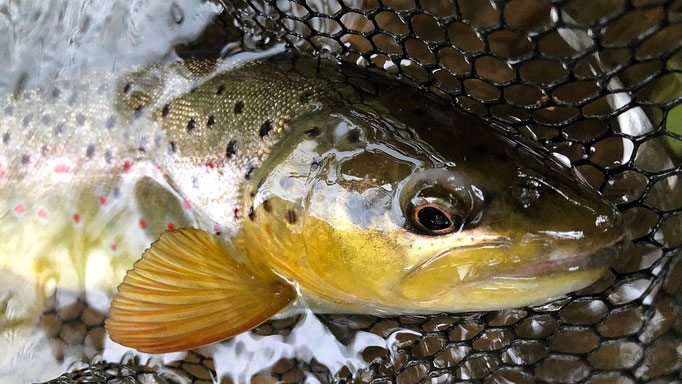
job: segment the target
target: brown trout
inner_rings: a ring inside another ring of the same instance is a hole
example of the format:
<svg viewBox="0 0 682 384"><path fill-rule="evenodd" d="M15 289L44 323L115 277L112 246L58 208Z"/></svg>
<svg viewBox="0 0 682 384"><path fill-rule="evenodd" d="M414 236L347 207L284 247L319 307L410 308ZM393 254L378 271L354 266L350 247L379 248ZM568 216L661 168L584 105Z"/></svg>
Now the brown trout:
<svg viewBox="0 0 682 384"><path fill-rule="evenodd" d="M43 296L54 286L114 293L106 326L112 341L152 353L184 350L228 338L254 327L297 302L318 311L383 315L492 310L541 303L591 284L610 266L625 238L619 212L560 162L534 144L507 134L502 128L454 109L449 103L394 80L318 60L281 56L233 66L196 63L167 67L153 66L116 80L100 74L96 79L25 92L5 99L0 156L0 268L34 282Z"/></svg>

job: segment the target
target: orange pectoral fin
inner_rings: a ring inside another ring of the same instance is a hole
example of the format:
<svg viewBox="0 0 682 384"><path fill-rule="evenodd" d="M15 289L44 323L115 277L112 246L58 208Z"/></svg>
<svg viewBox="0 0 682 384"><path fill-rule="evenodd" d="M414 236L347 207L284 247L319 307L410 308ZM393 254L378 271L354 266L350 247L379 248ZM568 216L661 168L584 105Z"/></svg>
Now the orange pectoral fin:
<svg viewBox="0 0 682 384"><path fill-rule="evenodd" d="M216 236L201 230L191 229L182 229L163 234L142 256L127 273L111 303L106 328L112 340L120 344L148 353L163 353L187 350L235 336L256 327L283 309L297 297L296 290L284 280L269 270L252 268L236 260Z"/></svg>

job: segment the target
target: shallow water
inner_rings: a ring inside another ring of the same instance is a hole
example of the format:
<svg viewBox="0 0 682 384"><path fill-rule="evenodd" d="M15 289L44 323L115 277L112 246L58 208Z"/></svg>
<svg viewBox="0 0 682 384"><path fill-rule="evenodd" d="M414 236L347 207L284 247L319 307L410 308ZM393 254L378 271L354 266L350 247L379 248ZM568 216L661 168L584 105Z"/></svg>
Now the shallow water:
<svg viewBox="0 0 682 384"><path fill-rule="evenodd" d="M74 78L95 68L103 68L117 74L138 66L161 62L170 62L179 58L173 49L176 45L194 40L223 9L216 4L199 0L155 1L98 0L92 1L85 0L67 1L2 0L0 4L0 59L3 77L0 81L0 90L3 94L50 84L56 78Z"/></svg>

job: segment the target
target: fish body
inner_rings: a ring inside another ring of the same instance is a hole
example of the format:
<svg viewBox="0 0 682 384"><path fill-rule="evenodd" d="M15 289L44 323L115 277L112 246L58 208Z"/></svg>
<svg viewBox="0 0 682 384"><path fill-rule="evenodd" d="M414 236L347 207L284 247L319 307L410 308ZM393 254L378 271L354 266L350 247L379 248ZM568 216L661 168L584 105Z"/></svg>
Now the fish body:
<svg viewBox="0 0 682 384"><path fill-rule="evenodd" d="M149 353L181 350L223 339L252 328L299 300L318 311L380 314L403 314L489 310L536 304L584 287L597 280L615 258L624 239L619 212L559 162L533 144L505 133L502 128L458 111L440 99L383 77L317 60L284 55L223 70L221 66L193 63L169 68L151 66L117 80L100 77L97 82L62 89L31 92L6 100L5 135L0 156L2 207L0 265L46 282L111 291L123 280L112 303L107 328L113 340ZM122 275L144 251L132 270Z"/></svg>

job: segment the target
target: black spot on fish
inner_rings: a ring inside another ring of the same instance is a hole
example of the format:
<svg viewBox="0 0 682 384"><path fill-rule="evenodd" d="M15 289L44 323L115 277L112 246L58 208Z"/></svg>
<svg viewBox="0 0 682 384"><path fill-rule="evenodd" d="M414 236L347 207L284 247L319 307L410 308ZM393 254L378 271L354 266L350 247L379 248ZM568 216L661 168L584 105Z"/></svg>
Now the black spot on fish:
<svg viewBox="0 0 682 384"><path fill-rule="evenodd" d="M174 154L176 152L177 148L176 143L174 141L170 141L169 144L169 152L170 154Z"/></svg>
<svg viewBox="0 0 682 384"><path fill-rule="evenodd" d="M312 92L310 91L305 91L304 93L300 95L299 100L301 103L305 103L309 101L311 96L312 96Z"/></svg>
<svg viewBox="0 0 682 384"><path fill-rule="evenodd" d="M53 132L55 136L57 136L63 132L65 127L64 123L59 123L58 125L54 127Z"/></svg>
<svg viewBox="0 0 682 384"><path fill-rule="evenodd" d="M22 122L24 127L26 127L30 124L33 119L33 115L34 114L30 113L23 118Z"/></svg>
<svg viewBox="0 0 682 384"><path fill-rule="evenodd" d="M53 88L52 94L51 94L53 98L58 98L61 94L61 90L57 88L55 88L54 90Z"/></svg>
<svg viewBox="0 0 682 384"><path fill-rule="evenodd" d="M186 126L187 133L191 133L193 129L194 131L195 125L195 121L194 119L190 119L188 122L187 127Z"/></svg>
<svg viewBox="0 0 682 384"><path fill-rule="evenodd" d="M78 96L77 93L73 93L68 100L68 104L71 106L73 106L77 100Z"/></svg>
<svg viewBox="0 0 682 384"><path fill-rule="evenodd" d="M240 211L238 207L234 207L233 212L233 216L235 221L239 221L241 219L241 215Z"/></svg>
<svg viewBox="0 0 682 384"><path fill-rule="evenodd" d="M225 155L227 159L231 159L235 154L236 152L236 148L237 142L234 140L230 140L227 145L226 147L226 151Z"/></svg>
<svg viewBox="0 0 682 384"><path fill-rule="evenodd" d="M22 165L26 165L30 163L30 159L31 159L29 154L23 154L22 157L21 161Z"/></svg>
<svg viewBox="0 0 682 384"><path fill-rule="evenodd" d="M4 108L4 114L8 116L12 116L14 111L14 107L12 106L8 106Z"/></svg>
<svg viewBox="0 0 682 384"><path fill-rule="evenodd" d="M119 187L115 187L113 191L113 195L115 198L119 198L121 195L121 191Z"/></svg>
<svg viewBox="0 0 682 384"><path fill-rule="evenodd" d="M161 115L162 117L166 117L167 116L169 112L170 106L169 104L165 104L163 108L162 107Z"/></svg>
<svg viewBox="0 0 682 384"><path fill-rule="evenodd" d="M249 196L252 200L255 196L255 191L254 193L253 191L249 193Z"/></svg>
<svg viewBox="0 0 682 384"><path fill-rule="evenodd" d="M3 144L8 144L10 140L10 134L7 132L3 134Z"/></svg>
<svg viewBox="0 0 682 384"><path fill-rule="evenodd" d="M272 210L272 206L269 200L265 200L262 202L263 208L266 212L271 212Z"/></svg>
<svg viewBox="0 0 682 384"><path fill-rule="evenodd" d="M352 143L356 143L359 142L360 138L360 131L358 130L353 130L348 133L347 138L348 142Z"/></svg>
<svg viewBox="0 0 682 384"><path fill-rule="evenodd" d="M45 156L49 153L49 147L46 145L44 145L41 149L41 153L44 157Z"/></svg>
<svg viewBox="0 0 682 384"><path fill-rule="evenodd" d="M288 210L287 212L287 216L286 217L288 222L293 225L294 224L296 224L297 220L297 216L296 212L292 210Z"/></svg>
<svg viewBox="0 0 682 384"><path fill-rule="evenodd" d="M212 127L215 123L215 117L212 115L210 115L206 123L208 128L212 128Z"/></svg>
<svg viewBox="0 0 682 384"><path fill-rule="evenodd" d="M244 104L242 101L239 101L235 103L234 108L234 112L235 114L239 114L243 112Z"/></svg>
<svg viewBox="0 0 682 384"><path fill-rule="evenodd" d="M50 115L47 114L42 117L41 122L42 124L47 126L51 124L52 119Z"/></svg>
<svg viewBox="0 0 682 384"><path fill-rule="evenodd" d="M315 171L320 168L323 164L323 162L324 162L322 158L315 158L311 164L311 171Z"/></svg>
<svg viewBox="0 0 682 384"><path fill-rule="evenodd" d="M248 215L249 219L253 221L255 217L255 213L253 207L250 207L248 213Z"/></svg>
<svg viewBox="0 0 682 384"><path fill-rule="evenodd" d="M303 133L308 137L314 137L318 136L320 132L318 127L313 127L313 128L306 131Z"/></svg>
<svg viewBox="0 0 682 384"><path fill-rule="evenodd" d="M269 133L272 129L272 125L270 121L268 120L261 125L261 126L258 133L261 138L263 138L267 135L269 134Z"/></svg>
<svg viewBox="0 0 682 384"><path fill-rule="evenodd" d="M134 118L138 118L142 115L143 109L143 105L141 104L137 106L136 106L133 112L133 114Z"/></svg>
<svg viewBox="0 0 682 384"><path fill-rule="evenodd" d="M198 88L198 86L196 86L192 88L189 92L190 94L194 94Z"/></svg>
<svg viewBox="0 0 682 384"><path fill-rule="evenodd" d="M106 121L105 123L105 127L108 129L112 129L114 127L116 120L115 116L109 116Z"/></svg>
<svg viewBox="0 0 682 384"><path fill-rule="evenodd" d="M94 156L95 150L95 145L93 144L89 144L86 149L86 155L88 158L92 158Z"/></svg>
<svg viewBox="0 0 682 384"><path fill-rule="evenodd" d="M130 83L126 83L123 88L123 93L126 94L130 91L132 84Z"/></svg>
<svg viewBox="0 0 682 384"><path fill-rule="evenodd" d="M86 117L84 115L80 114L76 116L76 121L79 126L85 125L84 124L86 120Z"/></svg>
<svg viewBox="0 0 682 384"><path fill-rule="evenodd" d="M111 164L112 160L113 160L113 156L111 152L112 151L107 150L105 153L104 157L107 164Z"/></svg>
<svg viewBox="0 0 682 384"><path fill-rule="evenodd" d="M248 165L245 175L245 179L250 180L252 172L254 171L254 167L252 165Z"/></svg>
<svg viewBox="0 0 682 384"><path fill-rule="evenodd" d="M225 89L225 86L224 85L220 85L217 90L216 93L218 95L222 95Z"/></svg>

